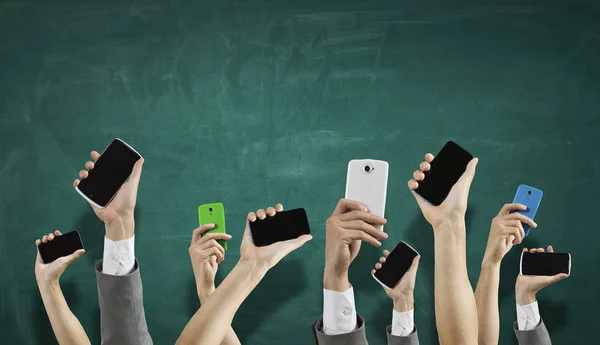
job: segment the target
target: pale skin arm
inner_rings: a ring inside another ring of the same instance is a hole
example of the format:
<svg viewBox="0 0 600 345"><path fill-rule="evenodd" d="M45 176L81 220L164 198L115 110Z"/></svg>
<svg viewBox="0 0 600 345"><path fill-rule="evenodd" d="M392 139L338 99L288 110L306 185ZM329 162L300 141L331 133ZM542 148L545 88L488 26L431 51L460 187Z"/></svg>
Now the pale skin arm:
<svg viewBox="0 0 600 345"><path fill-rule="evenodd" d="M240 251L241 256L239 262L201 308L196 313L185 327L176 344L181 345L186 344L197 344L208 345L221 343L229 330L234 316L242 303L263 278L267 271L288 254L313 238L309 235L304 235L292 240L280 242L264 247L258 247L254 246L248 224L247 224ZM267 213L271 215L284 209L279 203L276 208L269 207L266 213L262 208L256 214L252 212L248 214L247 221L254 222L257 218L264 219Z"/></svg>
<svg viewBox="0 0 600 345"><path fill-rule="evenodd" d="M501 261L508 251L515 245L521 243L525 235L524 229L521 223L526 223L532 228L536 228L537 224L527 217L521 214L511 212L519 210L525 210L526 206L519 204L505 204L497 216L493 219L488 240L485 254L482 262L480 274L475 293L475 297L477 306L479 331L478 332L478 341L480 345L498 344L500 323L499 319L498 298L498 294L500 275L500 269Z"/></svg>
<svg viewBox="0 0 600 345"><path fill-rule="evenodd" d="M434 275L436 324L441 345L472 345L477 344L478 331L477 320L477 310L473 290L468 278L466 262L466 228L464 218L466 210L469 190L474 176L478 158L472 159L460 180L456 183L443 203L435 207L413 191L418 187L418 182L425 178L424 172L430 170L430 164L433 160L434 156L428 153L419 168L413 175L413 179L409 181L408 185L425 217L434 229L435 266Z"/></svg>
<svg viewBox="0 0 600 345"><path fill-rule="evenodd" d="M80 345L90 344L90 341L81 324L70 309L65 299L60 286L59 281L60 276L68 266L80 257L86 251L79 250L68 256L60 258L48 264L44 264L41 259L39 253L37 255L35 268L36 278L45 309L49 318L52 328L57 340L60 345ZM57 229L55 232L44 236L41 240L36 240L36 245L53 241L55 237L62 235Z"/></svg>
<svg viewBox="0 0 600 345"><path fill-rule="evenodd" d="M230 240L232 235L221 233L210 233L206 234L206 232L214 228L214 224L206 224L193 231L191 244L189 248L189 252L193 267L197 290L198 295L201 305L206 304L209 298L215 290L215 278L219 264L225 259L225 249L216 241L221 240ZM220 345L240 345L240 342L231 325Z"/></svg>

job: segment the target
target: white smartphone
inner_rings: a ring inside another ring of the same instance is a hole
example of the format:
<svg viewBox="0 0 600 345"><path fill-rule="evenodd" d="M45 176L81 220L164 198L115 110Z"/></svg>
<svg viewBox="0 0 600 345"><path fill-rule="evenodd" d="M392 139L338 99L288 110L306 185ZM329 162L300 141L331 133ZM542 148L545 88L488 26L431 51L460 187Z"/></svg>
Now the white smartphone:
<svg viewBox="0 0 600 345"><path fill-rule="evenodd" d="M136 162L143 157L129 145L116 137L101 154L100 158L94 163L94 168L90 170L87 178L81 180L78 186L75 188L79 194L94 206L101 209L105 208L112 200L122 186L128 179Z"/></svg>
<svg viewBox="0 0 600 345"><path fill-rule="evenodd" d="M551 276L563 273L570 275L571 271L571 257L570 253L560 253L550 252L536 253L524 252L521 254L520 265L520 275L547 276Z"/></svg>
<svg viewBox="0 0 600 345"><path fill-rule="evenodd" d="M383 218L385 217L385 209L389 166L387 162L379 160L367 159L357 159L349 161L347 174L345 198L359 202L368 208L369 212ZM383 225L376 227L383 231Z"/></svg>

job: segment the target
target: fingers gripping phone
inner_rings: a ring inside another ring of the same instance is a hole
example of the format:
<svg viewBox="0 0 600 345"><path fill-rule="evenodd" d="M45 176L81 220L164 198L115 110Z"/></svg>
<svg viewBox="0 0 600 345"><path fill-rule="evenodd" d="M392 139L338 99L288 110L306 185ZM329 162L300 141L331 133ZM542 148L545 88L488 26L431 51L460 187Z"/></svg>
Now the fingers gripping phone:
<svg viewBox="0 0 600 345"><path fill-rule="evenodd" d="M454 185L460 178L466 170L467 165L474 158L471 154L452 141L448 141L442 149L430 164L430 170L423 173L425 177L414 191L435 206L441 205Z"/></svg>
<svg viewBox="0 0 600 345"><path fill-rule="evenodd" d="M395 287L412 265L414 258L420 254L417 251L405 242L401 241L395 246L386 259L381 268L377 270L373 275L373 278L380 283L383 287L391 290Z"/></svg>
<svg viewBox="0 0 600 345"><path fill-rule="evenodd" d="M543 194L541 190L522 184L518 188L514 198L513 203L519 203L526 206L528 208L523 211L514 211L520 213L533 220L540 205ZM523 228L525 233L525 237L527 237L530 231L530 227L527 223L522 223Z"/></svg>
<svg viewBox="0 0 600 345"><path fill-rule="evenodd" d="M310 234L310 227L306 213L303 208L300 208L286 211L278 212L273 216L268 215L262 220L257 218L255 222L249 222L253 241L257 247L267 246L277 242L294 239L306 234Z"/></svg>
<svg viewBox="0 0 600 345"><path fill-rule="evenodd" d="M374 215L384 218L385 214L385 210L388 176L389 165L386 161L367 159L356 159L349 162L348 167L346 185L345 198L357 201L364 205ZM376 227L383 231L383 224Z"/></svg>
<svg viewBox="0 0 600 345"><path fill-rule="evenodd" d="M571 270L571 257L570 253L551 253L547 252L541 253L537 253L523 252L521 255L520 269L521 275L548 276L564 273L570 276Z"/></svg>
<svg viewBox="0 0 600 345"><path fill-rule="evenodd" d="M87 178L81 180L79 184L76 188L80 195L97 208L105 208L113 199L121 187L127 180L131 174L134 166L137 161L143 157L129 145L116 137L102 153L100 157L94 164L94 168L90 170Z"/></svg>
<svg viewBox="0 0 600 345"><path fill-rule="evenodd" d="M212 203L198 206L198 210L199 222L200 226L207 224L213 224L216 226L214 228L204 233L204 234L211 233L226 233L225 222L224 208L222 203ZM225 251L227 251L227 241L223 240L216 240L222 246Z"/></svg>
<svg viewBox="0 0 600 345"><path fill-rule="evenodd" d="M59 236L55 236L53 241L42 243L37 246L42 262L46 264L52 262L61 257L70 255L80 249L84 249L82 240L77 230Z"/></svg>

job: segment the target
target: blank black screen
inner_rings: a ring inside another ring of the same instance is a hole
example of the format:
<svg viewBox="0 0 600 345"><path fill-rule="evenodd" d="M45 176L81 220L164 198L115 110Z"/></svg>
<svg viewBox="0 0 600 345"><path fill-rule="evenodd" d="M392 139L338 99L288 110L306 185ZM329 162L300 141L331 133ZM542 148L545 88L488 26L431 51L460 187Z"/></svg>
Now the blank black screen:
<svg viewBox="0 0 600 345"><path fill-rule="evenodd" d="M120 140L114 139L96 162L94 168L89 172L89 176L85 179L81 180L78 189L91 200L103 207L107 205L118 191L124 182L126 182L132 171L134 165L141 157Z"/></svg>
<svg viewBox="0 0 600 345"><path fill-rule="evenodd" d="M551 276L562 273L569 274L569 267L570 255L567 253L532 253L526 252L522 254L522 266L521 271L523 275Z"/></svg>
<svg viewBox="0 0 600 345"><path fill-rule="evenodd" d="M262 220L258 219L254 222L250 222L250 228L254 244L259 247L267 246L276 242L289 240L297 238L302 235L306 234L310 234L310 229L308 219L305 210L302 208L286 211L278 212L273 216L268 216Z"/></svg>
<svg viewBox="0 0 600 345"><path fill-rule="evenodd" d="M425 176L424 180L419 182L419 187L414 191L432 204L438 206L444 201L453 186L460 178L465 171L468 164L473 158L471 154L452 141L448 141L431 163L431 167L429 171L425 172Z"/></svg>
<svg viewBox="0 0 600 345"><path fill-rule="evenodd" d="M80 237L78 231L73 231L59 236L55 236L54 240L46 243L42 243L37 247L42 260L45 264L51 262L61 257L70 255L79 249L83 249L83 245Z"/></svg>
<svg viewBox="0 0 600 345"><path fill-rule="evenodd" d="M409 269L414 259L418 254L409 246L403 242L399 242L388 256L380 269L375 272L374 276L382 283L392 290Z"/></svg>

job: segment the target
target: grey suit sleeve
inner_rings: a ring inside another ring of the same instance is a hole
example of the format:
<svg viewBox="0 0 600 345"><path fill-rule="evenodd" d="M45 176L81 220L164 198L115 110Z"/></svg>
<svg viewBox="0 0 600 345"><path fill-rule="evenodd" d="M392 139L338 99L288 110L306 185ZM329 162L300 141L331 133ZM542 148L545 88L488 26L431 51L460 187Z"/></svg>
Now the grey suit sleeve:
<svg viewBox="0 0 600 345"><path fill-rule="evenodd" d="M316 345L368 345L364 323L364 319L357 313L357 328L353 332L336 335L326 335L323 331L323 320L321 315L311 326Z"/></svg>
<svg viewBox="0 0 600 345"><path fill-rule="evenodd" d="M152 345L153 343L148 331L143 304L143 298L142 283L138 264L136 260L133 272L127 275L121 276L113 276L102 273L102 260L98 260L95 264L98 290L98 295L101 317L101 333L102 345Z"/></svg>
<svg viewBox="0 0 600 345"><path fill-rule="evenodd" d="M531 330L524 331L518 330L518 325L515 321L513 327L516 336L518 340L519 345L551 345L551 341L547 330L542 320L539 324L535 329Z"/></svg>
<svg viewBox="0 0 600 345"><path fill-rule="evenodd" d="M416 325L413 331L410 335L402 337L400 336L395 336L391 334L391 325L386 327L386 333L388 342L386 343L389 345L419 345L419 342Z"/></svg>

